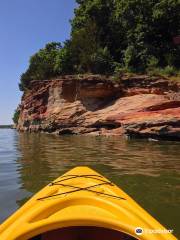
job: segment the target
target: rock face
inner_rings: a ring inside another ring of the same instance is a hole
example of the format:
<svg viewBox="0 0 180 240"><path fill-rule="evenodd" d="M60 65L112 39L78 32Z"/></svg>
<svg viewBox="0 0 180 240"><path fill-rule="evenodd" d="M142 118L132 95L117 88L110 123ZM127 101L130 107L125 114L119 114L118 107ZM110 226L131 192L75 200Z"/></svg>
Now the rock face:
<svg viewBox="0 0 180 240"><path fill-rule="evenodd" d="M163 78L143 76L135 76L131 77L125 76L118 80L111 77L93 75L91 76L65 76L58 79L43 81L36 81L32 82L29 90L23 95L20 107L20 116L17 128L23 131L40 131L59 134L65 134L120 135L124 134L137 137L146 137L150 138L180 140L180 86L176 83Z"/></svg>

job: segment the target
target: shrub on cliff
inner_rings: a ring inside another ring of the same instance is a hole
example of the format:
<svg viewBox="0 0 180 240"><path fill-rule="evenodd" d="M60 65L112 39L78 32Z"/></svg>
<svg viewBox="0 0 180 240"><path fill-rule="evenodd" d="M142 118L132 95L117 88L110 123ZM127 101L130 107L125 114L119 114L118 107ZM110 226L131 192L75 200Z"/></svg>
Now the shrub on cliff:
<svg viewBox="0 0 180 240"><path fill-rule="evenodd" d="M13 120L14 124L18 124L18 122L20 114L20 110L17 108L14 113L12 120Z"/></svg>

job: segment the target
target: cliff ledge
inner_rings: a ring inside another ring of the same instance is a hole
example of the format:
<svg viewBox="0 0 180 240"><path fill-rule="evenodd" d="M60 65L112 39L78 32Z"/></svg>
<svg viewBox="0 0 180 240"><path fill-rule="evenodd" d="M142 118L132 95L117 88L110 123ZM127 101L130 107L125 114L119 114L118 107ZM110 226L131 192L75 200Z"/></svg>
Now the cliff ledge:
<svg viewBox="0 0 180 240"><path fill-rule="evenodd" d="M150 77L145 75L129 77L125 75L118 80L111 77L96 75L83 75L81 76L64 76L53 80L33 81L29 90L24 93L20 106L20 115L17 127L18 130L34 132L39 131L60 134L78 134L109 135L120 135L124 134L135 137L143 137L161 139L180 140L180 85L165 78L159 77Z"/></svg>

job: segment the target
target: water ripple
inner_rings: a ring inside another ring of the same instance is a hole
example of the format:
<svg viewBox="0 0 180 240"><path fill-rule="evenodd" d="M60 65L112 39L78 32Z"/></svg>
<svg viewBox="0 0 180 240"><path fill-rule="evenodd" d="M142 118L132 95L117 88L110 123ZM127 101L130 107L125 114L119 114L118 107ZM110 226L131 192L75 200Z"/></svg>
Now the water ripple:
<svg viewBox="0 0 180 240"><path fill-rule="evenodd" d="M99 137L69 136L59 137L46 134L38 134L18 133L13 130L0 130L0 221L3 220L27 200L30 196L56 177L75 166L86 165L91 167L97 170L109 178L121 187L167 227L171 229L174 228L177 236L180 235L180 231L178 227L179 221L178 213L180 209L180 184L179 180L180 172L180 142L150 142L143 140L128 140L118 137Z"/></svg>

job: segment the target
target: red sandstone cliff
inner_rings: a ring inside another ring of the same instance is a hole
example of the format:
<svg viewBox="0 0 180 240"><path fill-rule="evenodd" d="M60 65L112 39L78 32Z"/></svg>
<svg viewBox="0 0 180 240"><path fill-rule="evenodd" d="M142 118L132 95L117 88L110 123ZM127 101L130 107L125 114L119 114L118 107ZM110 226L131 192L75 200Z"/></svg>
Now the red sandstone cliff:
<svg viewBox="0 0 180 240"><path fill-rule="evenodd" d="M65 76L58 79L43 81L36 81L32 82L30 89L23 95L20 107L20 116L17 128L24 131L40 131L60 134L104 134L117 135L126 134L132 136L171 139L180 139L180 86L176 83L160 77L137 76L131 77L124 76L119 80L114 81L111 77L99 76Z"/></svg>

